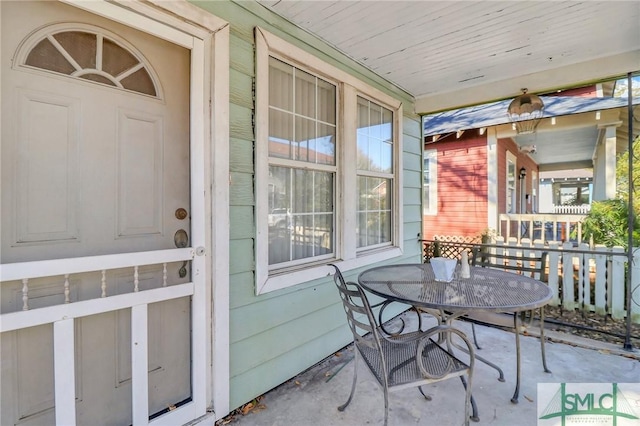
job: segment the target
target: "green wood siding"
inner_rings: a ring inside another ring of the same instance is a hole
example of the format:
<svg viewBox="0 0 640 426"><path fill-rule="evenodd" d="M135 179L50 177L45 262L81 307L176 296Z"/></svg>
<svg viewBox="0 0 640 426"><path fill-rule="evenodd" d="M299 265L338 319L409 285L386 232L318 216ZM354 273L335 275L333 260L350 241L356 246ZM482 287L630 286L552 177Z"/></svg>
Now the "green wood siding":
<svg viewBox="0 0 640 426"><path fill-rule="evenodd" d="M414 106L412 97L373 73L254 2L211 1L193 3L230 23L230 27L230 203L231 226L229 247L230 259L230 409L235 408L289 379L349 343L350 336L337 292L330 277L257 296L255 294L254 223L254 174L253 83L255 70L254 27L260 26L336 67L346 71L378 89L403 102L403 134L404 236L404 257L392 259L389 263L421 261L421 247L417 240L422 221L420 205L422 151L420 117L412 113ZM355 280L360 269L346 273L348 279ZM406 308L398 305L394 313Z"/></svg>

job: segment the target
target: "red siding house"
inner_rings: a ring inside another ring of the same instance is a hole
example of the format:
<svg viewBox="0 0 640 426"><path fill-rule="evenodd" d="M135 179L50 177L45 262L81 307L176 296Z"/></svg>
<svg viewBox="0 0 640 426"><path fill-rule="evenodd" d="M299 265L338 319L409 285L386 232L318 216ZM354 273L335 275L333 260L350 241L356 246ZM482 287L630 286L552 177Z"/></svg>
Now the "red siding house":
<svg viewBox="0 0 640 426"><path fill-rule="evenodd" d="M423 239L432 239L437 236L478 237L487 230L499 230L499 214L530 214L539 212L539 176L542 171L576 170L587 169L592 170L596 189L594 199L606 199L616 182L606 177L615 166L616 143L619 128L624 130L624 97L617 96L614 81L565 91L542 97L544 104L544 115L534 132L516 133L506 114L510 100L438 113L424 117Z"/></svg>
<svg viewBox="0 0 640 426"><path fill-rule="evenodd" d="M476 237L496 222L498 213L530 213L537 210L536 200L538 167L535 161L510 138L491 138L491 130L481 132L477 129L472 129L460 134L454 133L425 144L425 203L423 229L423 238L428 239L442 235L451 236ZM511 165L511 179L508 178L508 161ZM523 180L519 177L521 168L526 174Z"/></svg>

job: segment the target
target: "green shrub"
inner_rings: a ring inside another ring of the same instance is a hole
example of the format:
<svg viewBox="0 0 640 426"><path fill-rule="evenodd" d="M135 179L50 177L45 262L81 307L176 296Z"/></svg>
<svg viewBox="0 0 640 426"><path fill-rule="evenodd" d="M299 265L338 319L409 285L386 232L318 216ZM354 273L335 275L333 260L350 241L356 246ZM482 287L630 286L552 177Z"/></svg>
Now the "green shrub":
<svg viewBox="0 0 640 426"><path fill-rule="evenodd" d="M595 244L605 244L607 247L620 246L627 248L628 242L628 204L624 201L620 199L611 199L600 201L594 201L591 206L591 210L583 221L582 225L583 241L589 241L592 237ZM636 218L633 234L633 246L637 248L640 244L640 224Z"/></svg>

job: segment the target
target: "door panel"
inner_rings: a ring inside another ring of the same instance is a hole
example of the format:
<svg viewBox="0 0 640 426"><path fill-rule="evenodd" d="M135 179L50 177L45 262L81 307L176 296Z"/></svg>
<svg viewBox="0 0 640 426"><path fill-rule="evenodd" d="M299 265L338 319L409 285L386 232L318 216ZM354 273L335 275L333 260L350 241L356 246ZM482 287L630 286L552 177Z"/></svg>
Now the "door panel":
<svg viewBox="0 0 640 426"><path fill-rule="evenodd" d="M170 249L175 247L174 234L179 228L190 232L189 217L180 218L174 213L181 208L190 211L189 129L189 50L60 2L0 2L1 14L2 117L1 263L19 262ZM76 321L76 403L78 424L129 424L131 420L131 349L130 310L87 316ZM52 424L54 410L52 327L46 326L1 334L2 370L0 424ZM150 415L191 397L190 329L191 301L187 298L149 305L149 387ZM180 264L168 264L166 269L155 267L91 273L68 276L68 292L65 296L65 277L33 280L29 283L29 309L93 298L187 282L191 276L179 274ZM2 313L23 310L22 282L3 283L0 307ZM19 65L19 49L31 49L39 54L31 63L50 65L54 71ZM69 31L49 36L38 46L28 36L46 31L53 22L58 30L67 24ZM141 77L135 61L143 62L151 72ZM76 76L58 73L75 69L79 70ZM85 73L92 67L100 72Z"/></svg>
<svg viewBox="0 0 640 426"><path fill-rule="evenodd" d="M56 241L78 241L77 207L78 189L78 132L80 125L80 99L21 88L16 91L19 115L18 120L17 136L21 142L17 147L18 169L15 184L16 197L15 226L17 233L14 244Z"/></svg>

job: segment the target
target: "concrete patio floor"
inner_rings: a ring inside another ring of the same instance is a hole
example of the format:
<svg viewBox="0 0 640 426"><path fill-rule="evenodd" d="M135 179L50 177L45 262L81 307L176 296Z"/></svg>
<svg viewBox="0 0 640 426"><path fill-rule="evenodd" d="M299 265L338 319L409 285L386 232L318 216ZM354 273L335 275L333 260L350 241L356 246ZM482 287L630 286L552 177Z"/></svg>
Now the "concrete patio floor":
<svg viewBox="0 0 640 426"><path fill-rule="evenodd" d="M472 424L519 426L538 425L538 410L542 411L544 401L550 399L549 395L538 395L538 383L585 383L640 383L640 352L637 347L632 351L624 351L620 345L611 345L562 333L548 332L547 364L552 373L545 373L542 367L539 338L529 335L521 337L522 357L522 381L519 404L509 402L515 388L515 337L512 332L485 326L475 326L482 349L477 352L502 367L507 381L499 383L497 372L478 361L473 378L473 394L478 404L480 421ZM361 361L358 366L358 382L354 398L345 411L339 412L336 408L347 400L353 376L353 346L349 345L341 351L327 358L289 381L265 394L247 414L235 414L219 421L217 425L228 424L241 426L296 425L377 425L383 423L384 411L383 391ZM459 380L453 379L423 387L426 394L432 396L432 401L425 400L415 387L390 394L389 425L427 425L446 426L463 424L464 390ZM471 324L458 320L455 325L471 336ZM401 316L411 323L415 315L406 313ZM545 421L539 424L562 424L557 417L557 423ZM640 417L640 399L635 409Z"/></svg>

